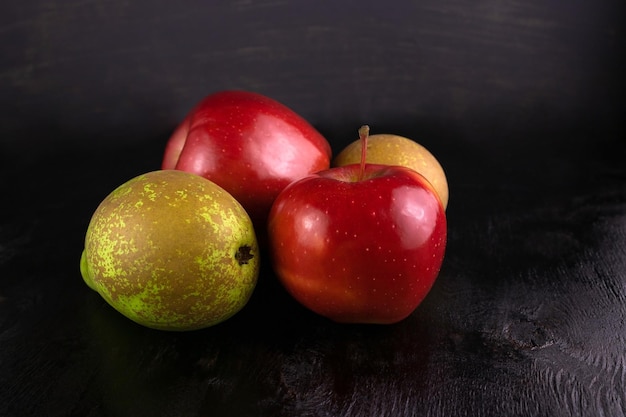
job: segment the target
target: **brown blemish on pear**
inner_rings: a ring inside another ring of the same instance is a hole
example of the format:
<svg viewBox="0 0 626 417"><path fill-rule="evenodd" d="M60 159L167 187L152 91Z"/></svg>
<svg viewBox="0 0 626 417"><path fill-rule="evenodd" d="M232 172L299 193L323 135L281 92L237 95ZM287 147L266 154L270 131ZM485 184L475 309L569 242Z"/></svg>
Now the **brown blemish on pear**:
<svg viewBox="0 0 626 417"><path fill-rule="evenodd" d="M254 256L251 251L251 247L246 245L244 245L239 248L235 254L235 258L239 264L240 265L247 265L254 257Z"/></svg>

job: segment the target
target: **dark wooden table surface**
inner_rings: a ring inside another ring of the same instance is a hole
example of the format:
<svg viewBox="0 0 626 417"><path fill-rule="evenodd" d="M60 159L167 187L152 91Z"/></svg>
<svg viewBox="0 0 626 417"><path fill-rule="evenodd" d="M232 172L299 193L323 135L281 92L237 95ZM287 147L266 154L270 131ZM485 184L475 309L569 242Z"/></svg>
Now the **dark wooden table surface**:
<svg viewBox="0 0 626 417"><path fill-rule="evenodd" d="M37 0L1 3L0 17L0 416L624 416L626 412L626 177L624 27L625 5L622 0L572 1L455 0L306 2L302 1L68 1ZM78 264L86 226L95 207L113 188L135 175L158 168L167 137L188 110L207 93L228 88L256 91L280 100L304 116L328 138L335 152L356 138L356 128L367 122L374 133L389 132L411 137L431 149L446 169L450 186L448 249L440 276L425 302L406 321L390 326L339 325L307 312L284 293L266 265L252 300L240 314L217 327L190 333L167 333L142 328L119 315L81 281Z"/></svg>

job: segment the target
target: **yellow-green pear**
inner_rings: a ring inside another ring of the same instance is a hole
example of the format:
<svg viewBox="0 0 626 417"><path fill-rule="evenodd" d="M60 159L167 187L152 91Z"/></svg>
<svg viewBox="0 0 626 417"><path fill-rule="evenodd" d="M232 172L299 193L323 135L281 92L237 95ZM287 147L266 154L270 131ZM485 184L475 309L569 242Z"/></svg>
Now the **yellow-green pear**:
<svg viewBox="0 0 626 417"><path fill-rule="evenodd" d="M444 170L439 162L430 151L420 144L408 138L392 134L376 134L368 136L367 145L366 163L404 166L415 170L427 179L436 190L445 209L448 203L449 193L447 180ZM343 149L334 159L333 166L342 166L361 162L361 140L356 140Z"/></svg>
<svg viewBox="0 0 626 417"><path fill-rule="evenodd" d="M226 191L214 183L197 175L177 170L159 170L140 175L119 186L102 201L95 211L88 226L80 266L81 273L86 284L101 295L108 303L125 316L144 326L162 330L183 331L201 329L223 322L238 312L246 305L254 290L259 272L259 253L257 239L249 216L239 203Z"/></svg>

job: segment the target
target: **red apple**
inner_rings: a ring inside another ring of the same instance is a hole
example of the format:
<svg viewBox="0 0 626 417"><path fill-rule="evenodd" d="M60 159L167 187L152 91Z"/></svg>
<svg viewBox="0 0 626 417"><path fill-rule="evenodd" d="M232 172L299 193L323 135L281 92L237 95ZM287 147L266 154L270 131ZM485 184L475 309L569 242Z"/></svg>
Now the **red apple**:
<svg viewBox="0 0 626 417"><path fill-rule="evenodd" d="M291 184L282 191L274 202L268 221L270 251L275 272L287 291L299 302L314 312L338 322L351 323L394 323L402 320L412 313L427 295L438 275L444 256L447 232L446 214L442 203L430 182L411 168L364 163L368 128L364 126L360 131L363 147L362 163L333 168L310 175Z"/></svg>
<svg viewBox="0 0 626 417"><path fill-rule="evenodd" d="M267 216L274 200L281 190L290 183L306 175L330 167L331 147L325 138L308 122L289 108L273 99L256 93L241 91L220 91L204 98L186 117L171 136L166 146L161 169L175 169L194 173L211 180L232 194L245 208L259 232L265 231Z"/></svg>

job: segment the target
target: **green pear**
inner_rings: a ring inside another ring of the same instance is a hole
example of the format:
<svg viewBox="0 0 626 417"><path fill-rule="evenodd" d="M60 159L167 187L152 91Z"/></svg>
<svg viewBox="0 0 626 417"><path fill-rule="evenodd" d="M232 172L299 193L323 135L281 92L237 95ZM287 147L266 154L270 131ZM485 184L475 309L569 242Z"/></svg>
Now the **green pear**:
<svg viewBox="0 0 626 417"><path fill-rule="evenodd" d="M447 208L449 193L446 175L440 163L431 152L422 145L408 138L392 134L377 134L368 136L366 162L374 164L395 165L411 168L422 175L432 184L441 200L443 207ZM342 166L350 164L359 163L361 159L361 140L356 140L345 147L334 159L333 166Z"/></svg>
<svg viewBox="0 0 626 417"><path fill-rule="evenodd" d="M246 305L254 290L259 275L259 249L252 223L247 213L231 195L213 182L191 173L174 170L159 170L140 175L119 186L100 203L93 215L88 227L80 263L80 270L86 284L101 295L111 306L130 319L146 327L163 330L182 331L201 329L223 322L238 312Z"/></svg>

